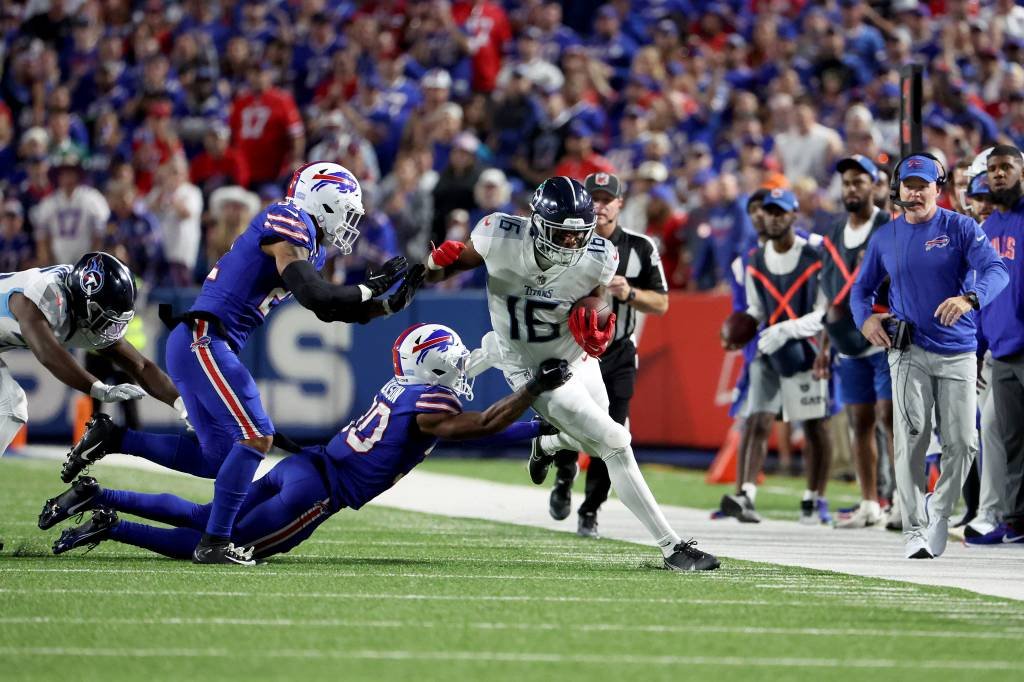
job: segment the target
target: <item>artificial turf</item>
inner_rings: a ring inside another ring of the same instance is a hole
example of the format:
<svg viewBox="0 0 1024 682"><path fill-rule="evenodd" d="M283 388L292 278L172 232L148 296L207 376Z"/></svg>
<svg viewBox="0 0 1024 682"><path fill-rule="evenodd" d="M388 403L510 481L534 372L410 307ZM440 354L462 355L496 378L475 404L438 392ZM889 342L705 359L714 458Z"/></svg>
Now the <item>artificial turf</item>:
<svg viewBox="0 0 1024 682"><path fill-rule="evenodd" d="M0 556L0 677L5 680L263 680L511 680L677 680L691 678L753 681L809 678L835 680L1009 680L1020 674L1016 644L1024 634L1024 605L965 592L726 559L718 572L682 575L660 571L648 547L605 540L598 542L527 527L410 513L377 507L339 513L297 550L251 569L192 566L113 543L52 558L47 549L60 530L38 531L34 522L44 499L62 490L55 462L0 459L0 527L7 544ZM198 499L209 498L209 481L103 466L96 472L103 485L152 491L167 490Z"/></svg>
<svg viewBox="0 0 1024 682"><path fill-rule="evenodd" d="M648 464L640 467L658 503L710 510L717 509L723 494L735 492L735 484L722 485L705 483L705 472L679 469L675 467ZM505 483L530 485L524 460L502 458L488 459L432 458L421 466L437 473L459 475ZM779 475L767 477L757 492L757 510L763 517L782 520L796 520L799 515L799 501L806 485L804 479ZM854 483L830 481L827 494L832 509L855 506L860 500L859 488ZM583 500L585 473L581 472L574 485L574 493L578 502ZM554 475L549 472L548 485L554 481Z"/></svg>

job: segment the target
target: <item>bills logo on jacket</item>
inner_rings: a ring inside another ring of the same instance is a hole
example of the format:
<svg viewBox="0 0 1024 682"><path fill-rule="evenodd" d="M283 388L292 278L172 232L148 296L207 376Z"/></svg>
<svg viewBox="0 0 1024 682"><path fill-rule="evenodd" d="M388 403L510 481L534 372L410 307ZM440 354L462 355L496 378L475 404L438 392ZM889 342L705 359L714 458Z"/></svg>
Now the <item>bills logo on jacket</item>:
<svg viewBox="0 0 1024 682"><path fill-rule="evenodd" d="M929 251L933 248L945 248L950 242L950 238L946 235L942 235L940 236L925 242L925 250Z"/></svg>

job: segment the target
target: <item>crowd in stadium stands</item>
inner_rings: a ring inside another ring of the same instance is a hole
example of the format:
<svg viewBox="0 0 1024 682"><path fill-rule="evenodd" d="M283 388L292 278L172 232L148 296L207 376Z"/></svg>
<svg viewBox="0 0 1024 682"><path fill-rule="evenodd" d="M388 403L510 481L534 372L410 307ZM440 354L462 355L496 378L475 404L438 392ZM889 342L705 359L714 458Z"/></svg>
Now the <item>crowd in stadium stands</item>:
<svg viewBox="0 0 1024 682"><path fill-rule="evenodd" d="M754 242L744 200L757 187L791 186L801 201L800 228L818 231L839 208L835 160L854 152L886 163L898 150L899 65L913 58L927 65L925 140L950 166L996 140L1024 146L1024 8L1010 0L722 0L613 0L599 6L589 0L385 0L373 2L310 0L169 0L12 0L3 3L0 102L0 186L3 192L0 255L3 271L74 259L90 247L110 248L153 286L196 284L264 203L282 197L287 177L304 160L338 161L358 175L368 212L355 255L331 259L334 279L361 278L364 268L401 252L420 260L431 243L462 236L489 210L521 211L533 188L548 175L615 171L629 186L622 224L659 240L673 289L722 289L724 271L737 253ZM455 286L480 286L480 279L463 278Z"/></svg>

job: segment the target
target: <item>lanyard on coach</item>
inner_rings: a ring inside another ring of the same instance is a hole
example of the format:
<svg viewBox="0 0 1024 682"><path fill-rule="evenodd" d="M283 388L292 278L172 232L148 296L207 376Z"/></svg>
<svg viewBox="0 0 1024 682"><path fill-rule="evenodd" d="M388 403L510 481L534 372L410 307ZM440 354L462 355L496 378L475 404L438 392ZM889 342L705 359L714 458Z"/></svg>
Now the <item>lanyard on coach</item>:
<svg viewBox="0 0 1024 682"><path fill-rule="evenodd" d="M845 283L833 300L831 306L837 306L843 301L850 291L860 270L861 265L859 262L851 274L835 246L828 237L823 237L823 244L835 263L844 279Z"/></svg>
<svg viewBox="0 0 1024 682"><path fill-rule="evenodd" d="M748 273L760 282L771 297L775 299L778 305L768 320L768 325L774 324L784 312L793 320L799 319L789 304L793 297L799 290L822 266L821 261L815 261L791 285L783 296L768 277L751 265L746 266Z"/></svg>

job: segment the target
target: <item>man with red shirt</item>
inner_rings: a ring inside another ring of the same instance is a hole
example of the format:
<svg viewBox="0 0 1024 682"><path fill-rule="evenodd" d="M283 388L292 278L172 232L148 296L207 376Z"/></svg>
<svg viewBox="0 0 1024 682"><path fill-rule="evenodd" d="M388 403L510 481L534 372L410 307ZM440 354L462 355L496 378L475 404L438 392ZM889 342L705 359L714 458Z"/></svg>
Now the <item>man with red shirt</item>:
<svg viewBox="0 0 1024 682"><path fill-rule="evenodd" d="M570 124L565 144L566 152L554 171L554 175L570 177L581 181L589 175L597 173L605 173L612 174L616 172L611 162L593 150L592 145L593 130L581 119L576 119Z"/></svg>
<svg viewBox="0 0 1024 682"><path fill-rule="evenodd" d="M234 147L239 150L247 162L250 170L250 187L257 188L262 184L271 183L290 174L292 167L302 160L305 142L303 122L292 95L283 90L272 87L272 71L263 64L254 63L248 74L250 90L236 98L231 106L230 123Z"/></svg>
<svg viewBox="0 0 1024 682"><path fill-rule="evenodd" d="M494 90L498 73L500 69L504 44L512 39L512 35L509 20L504 10L499 4L486 0L455 0L452 5L450 14L451 18L468 36L468 51L472 58L472 87L474 91L488 93ZM441 12L442 21L447 19L446 13Z"/></svg>
<svg viewBox="0 0 1024 682"><path fill-rule="evenodd" d="M232 185L248 186L251 177L247 160L238 150L229 146L231 131L224 123L217 121L210 126L204 137L204 151L200 152L191 162L190 171L191 182L203 189L204 195L208 196L221 186Z"/></svg>

